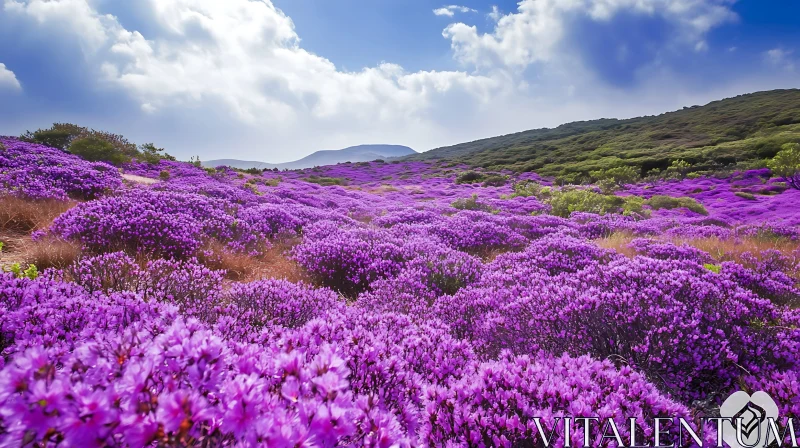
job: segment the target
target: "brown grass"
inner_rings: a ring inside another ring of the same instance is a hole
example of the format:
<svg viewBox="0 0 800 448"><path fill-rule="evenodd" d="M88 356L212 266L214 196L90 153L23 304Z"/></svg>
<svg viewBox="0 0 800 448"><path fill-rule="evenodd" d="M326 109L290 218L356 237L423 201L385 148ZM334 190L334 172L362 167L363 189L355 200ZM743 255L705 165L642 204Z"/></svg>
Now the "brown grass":
<svg viewBox="0 0 800 448"><path fill-rule="evenodd" d="M751 267L749 262L743 256L749 253L759 261L763 258L762 254L768 250L776 250L791 260L795 261L796 269L792 272L786 272L800 283L800 242L794 242L787 239L767 239L755 237L741 237L737 239L701 238L696 239L674 238L667 240L677 245L686 244L709 253L716 261L721 262L729 261L739 263L746 267ZM624 232L620 232L594 241L600 247L614 250L629 257L635 256L636 252L626 246L636 237Z"/></svg>
<svg viewBox="0 0 800 448"><path fill-rule="evenodd" d="M23 266L33 264L41 271L48 268L63 268L74 262L80 255L81 251L78 245L55 238L49 238L33 241L29 235L15 236L6 234L1 238L5 245L0 253L0 266L7 268L11 265L17 263Z"/></svg>
<svg viewBox="0 0 800 448"><path fill-rule="evenodd" d="M310 283L312 279L306 271L294 261L287 256L287 252L291 248L291 244L279 244L265 251L264 255L254 256L233 253L225 249L224 245L212 242L201 258L201 262L210 268L226 271L226 278L230 280L247 282L265 279L284 279L294 282L302 281Z"/></svg>
<svg viewBox="0 0 800 448"><path fill-rule="evenodd" d="M619 253L628 257L632 258L637 255L636 251L627 245L636 237L626 232L618 232L606 237L595 240L595 243L602 248L614 250Z"/></svg>
<svg viewBox="0 0 800 448"><path fill-rule="evenodd" d="M77 260L81 254L81 249L79 245L68 242L58 239L45 239L32 242L24 253L27 262L36 265L39 271L50 268L63 269Z"/></svg>
<svg viewBox="0 0 800 448"><path fill-rule="evenodd" d="M72 201L67 202L54 200L47 200L33 201L6 195L0 196L0 231L7 231L28 232L45 228L50 225L55 218L77 204Z"/></svg>
<svg viewBox="0 0 800 448"><path fill-rule="evenodd" d="M80 253L80 248L76 245L57 239L47 238L37 241L31 239L30 232L47 228L55 218L77 204L73 201L41 200L27 200L8 195L1 195L0 200L0 240L3 244L3 249L0 253L0 266L7 267L16 263L25 266L33 263L40 271L52 267L60 268L66 266L77 258Z"/></svg>

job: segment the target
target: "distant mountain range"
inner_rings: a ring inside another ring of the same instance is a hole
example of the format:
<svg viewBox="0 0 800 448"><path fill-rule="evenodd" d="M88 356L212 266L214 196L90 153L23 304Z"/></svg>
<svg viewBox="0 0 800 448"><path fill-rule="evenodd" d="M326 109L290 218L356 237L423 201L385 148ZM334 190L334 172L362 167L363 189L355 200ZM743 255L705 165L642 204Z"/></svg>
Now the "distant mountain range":
<svg viewBox="0 0 800 448"><path fill-rule="evenodd" d="M228 166L233 168L246 169L252 168L263 169L301 169L347 162L361 162L400 157L417 154L414 150L406 146L394 145L360 145L338 150L324 150L318 151L297 161L276 164L254 161L246 161L234 159L222 159L212 160L201 162L204 167Z"/></svg>

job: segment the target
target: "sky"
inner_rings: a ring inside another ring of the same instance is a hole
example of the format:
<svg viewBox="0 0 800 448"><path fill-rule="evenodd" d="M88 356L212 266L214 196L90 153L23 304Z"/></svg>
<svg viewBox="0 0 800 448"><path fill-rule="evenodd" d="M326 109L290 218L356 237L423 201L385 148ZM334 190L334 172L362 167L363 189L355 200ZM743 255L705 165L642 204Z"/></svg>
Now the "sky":
<svg viewBox="0 0 800 448"><path fill-rule="evenodd" d="M407 145L418 151L494 136L581 120L652 115L754 91L800 87L800 0L464 0L457 4L417 0L0 0L0 134L15 135L60 121L122 134L136 143L153 142L184 161L195 155L202 159L233 158L279 163L298 159L317 150L378 143Z"/></svg>

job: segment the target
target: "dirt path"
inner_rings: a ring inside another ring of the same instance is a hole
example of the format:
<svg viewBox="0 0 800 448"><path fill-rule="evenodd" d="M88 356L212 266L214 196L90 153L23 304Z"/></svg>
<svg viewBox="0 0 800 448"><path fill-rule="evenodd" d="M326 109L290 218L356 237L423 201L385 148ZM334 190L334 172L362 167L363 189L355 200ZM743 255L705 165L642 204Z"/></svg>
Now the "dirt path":
<svg viewBox="0 0 800 448"><path fill-rule="evenodd" d="M154 184L159 182L159 180L151 178L140 176L129 174L122 174L122 177L127 180L132 182L150 185L150 184Z"/></svg>

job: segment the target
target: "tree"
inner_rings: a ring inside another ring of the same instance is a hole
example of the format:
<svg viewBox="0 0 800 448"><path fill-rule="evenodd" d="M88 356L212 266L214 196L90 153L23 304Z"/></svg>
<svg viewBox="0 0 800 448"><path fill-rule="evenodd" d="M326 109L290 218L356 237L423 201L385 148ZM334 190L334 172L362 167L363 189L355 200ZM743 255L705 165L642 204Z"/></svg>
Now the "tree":
<svg viewBox="0 0 800 448"><path fill-rule="evenodd" d="M153 143L145 143L139 147L140 155L136 157L145 163L152 164L157 164L161 159L166 160L175 161L176 159L172 156L165 152L165 149L156 147Z"/></svg>
<svg viewBox="0 0 800 448"><path fill-rule="evenodd" d="M20 136L21 140L64 150L66 150L75 139L88 132L87 128L68 123L54 123L52 127L47 129L39 129L36 131L28 131Z"/></svg>
<svg viewBox="0 0 800 448"><path fill-rule="evenodd" d="M767 165L774 175L781 177L787 184L796 189L800 190L800 144L796 143L788 143L783 145L781 151L777 153L775 157L769 161Z"/></svg>
<svg viewBox="0 0 800 448"><path fill-rule="evenodd" d="M110 142L98 136L90 136L75 140L69 147L69 151L73 154L81 157L86 160L93 161L101 161L110 163L115 165L119 165L130 161L130 157L120 151Z"/></svg>

